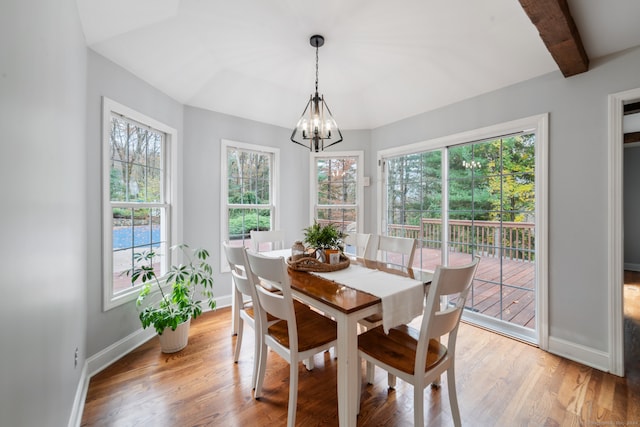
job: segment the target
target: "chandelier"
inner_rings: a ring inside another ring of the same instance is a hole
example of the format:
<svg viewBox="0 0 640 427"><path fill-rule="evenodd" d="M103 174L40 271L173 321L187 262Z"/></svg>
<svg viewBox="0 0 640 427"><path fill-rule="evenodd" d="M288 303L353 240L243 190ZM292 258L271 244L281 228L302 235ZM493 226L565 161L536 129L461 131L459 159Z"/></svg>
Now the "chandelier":
<svg viewBox="0 0 640 427"><path fill-rule="evenodd" d="M316 48L316 68L315 93L311 95L309 100L296 126L291 135L291 141L297 144L307 147L312 151L318 152L342 141L343 137L323 97L318 92L318 48L324 44L324 37L320 35L313 35L310 39L310 45Z"/></svg>

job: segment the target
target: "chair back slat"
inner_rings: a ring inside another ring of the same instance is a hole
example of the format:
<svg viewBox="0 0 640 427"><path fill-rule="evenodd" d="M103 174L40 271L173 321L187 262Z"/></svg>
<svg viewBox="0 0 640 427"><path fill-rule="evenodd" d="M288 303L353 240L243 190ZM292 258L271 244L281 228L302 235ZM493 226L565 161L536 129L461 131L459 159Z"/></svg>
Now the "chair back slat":
<svg viewBox="0 0 640 427"><path fill-rule="evenodd" d="M377 250L381 253L383 261L388 261L389 254L393 254L393 253L401 255L402 263L405 267L411 267L412 265L417 243L416 239L410 238L385 236L377 236Z"/></svg>
<svg viewBox="0 0 640 427"><path fill-rule="evenodd" d="M246 249L241 246L232 246L227 242L223 242L223 246L232 274L232 281L237 292L250 297L252 301L256 299L255 286L255 277L251 271L248 260Z"/></svg>
<svg viewBox="0 0 640 427"><path fill-rule="evenodd" d="M280 230L269 230L263 231L251 230L250 232L252 251L256 252L260 252L261 247L265 247L265 244L270 243L271 245L264 250L275 250L284 249L284 232Z"/></svg>
<svg viewBox="0 0 640 427"><path fill-rule="evenodd" d="M272 292L259 285L257 287L257 295L262 309L273 316L283 320L290 321L291 319L291 314L289 308L283 295Z"/></svg>
<svg viewBox="0 0 640 427"><path fill-rule="evenodd" d="M355 257L366 257L366 255L370 250L369 246L371 239L371 234L365 233L349 233L344 239L344 243L355 248Z"/></svg>
<svg viewBox="0 0 640 427"><path fill-rule="evenodd" d="M252 280L244 274L241 274L237 269L233 269L231 273L232 273L233 281L236 287L241 294L250 296L253 300L255 296L255 287Z"/></svg>

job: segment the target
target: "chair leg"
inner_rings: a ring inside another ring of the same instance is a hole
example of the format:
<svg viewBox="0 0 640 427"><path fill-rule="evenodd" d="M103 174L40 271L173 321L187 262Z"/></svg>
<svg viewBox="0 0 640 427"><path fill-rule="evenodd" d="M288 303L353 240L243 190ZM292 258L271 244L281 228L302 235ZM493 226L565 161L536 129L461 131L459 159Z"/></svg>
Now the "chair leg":
<svg viewBox="0 0 640 427"><path fill-rule="evenodd" d="M257 379L260 360L262 356L261 355L262 348L260 340L260 335L258 331L254 330L254 353L253 366L252 383L252 387L255 391Z"/></svg>
<svg viewBox="0 0 640 427"><path fill-rule="evenodd" d="M303 364L306 368L308 371L312 371L314 368L315 367L313 355L307 359L303 360Z"/></svg>
<svg viewBox="0 0 640 427"><path fill-rule="evenodd" d="M367 383L369 384L373 384L374 380L374 371L375 367L371 362L367 361L366 364L366 375Z"/></svg>
<svg viewBox="0 0 640 427"><path fill-rule="evenodd" d="M424 426L424 388L422 385L414 384L414 426Z"/></svg>
<svg viewBox="0 0 640 427"><path fill-rule="evenodd" d="M234 362L237 363L239 359L239 357L242 341L243 336L244 324L243 320L240 317L238 324L237 336L235 349L234 356Z"/></svg>
<svg viewBox="0 0 640 427"><path fill-rule="evenodd" d="M388 373L388 388L393 389L396 387L396 376L390 373Z"/></svg>
<svg viewBox="0 0 640 427"><path fill-rule="evenodd" d="M288 418L287 427L295 427L296 412L297 404L298 378L298 360L292 358L290 365L290 374L289 395L288 414Z"/></svg>
<svg viewBox="0 0 640 427"><path fill-rule="evenodd" d="M267 347L264 343L261 346L259 360L258 376L256 382L254 396L255 399L259 399L262 395L262 387L265 375L267 359L268 352Z"/></svg>
<svg viewBox="0 0 640 427"><path fill-rule="evenodd" d="M457 427L461 427L461 420L457 398L455 379L454 370L454 365L452 364L447 371L447 378L449 398L451 408L451 412L454 420L454 425Z"/></svg>

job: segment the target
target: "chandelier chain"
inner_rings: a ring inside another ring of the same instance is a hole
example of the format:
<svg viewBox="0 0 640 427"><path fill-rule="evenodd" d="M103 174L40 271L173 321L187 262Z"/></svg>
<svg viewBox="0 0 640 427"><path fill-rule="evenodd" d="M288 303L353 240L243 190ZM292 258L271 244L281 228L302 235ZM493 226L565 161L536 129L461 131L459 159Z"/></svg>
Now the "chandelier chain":
<svg viewBox="0 0 640 427"><path fill-rule="evenodd" d="M318 91L318 57L319 59L318 51L319 47L316 46L316 75L315 84L315 88L316 94Z"/></svg>

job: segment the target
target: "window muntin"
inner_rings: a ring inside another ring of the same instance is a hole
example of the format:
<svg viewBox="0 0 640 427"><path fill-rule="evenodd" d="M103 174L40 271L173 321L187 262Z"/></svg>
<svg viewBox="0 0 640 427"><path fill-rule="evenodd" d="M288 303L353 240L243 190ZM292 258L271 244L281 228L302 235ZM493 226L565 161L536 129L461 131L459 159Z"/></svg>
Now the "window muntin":
<svg viewBox="0 0 640 427"><path fill-rule="evenodd" d="M126 271L134 265L133 253L152 249L162 255L154 266L159 277L164 274L169 263L167 250L171 243L171 214L169 173L171 140L177 139L175 130L104 97L103 105L104 147L104 213L103 228L104 254L104 310L134 299L141 285L132 286Z"/></svg>

